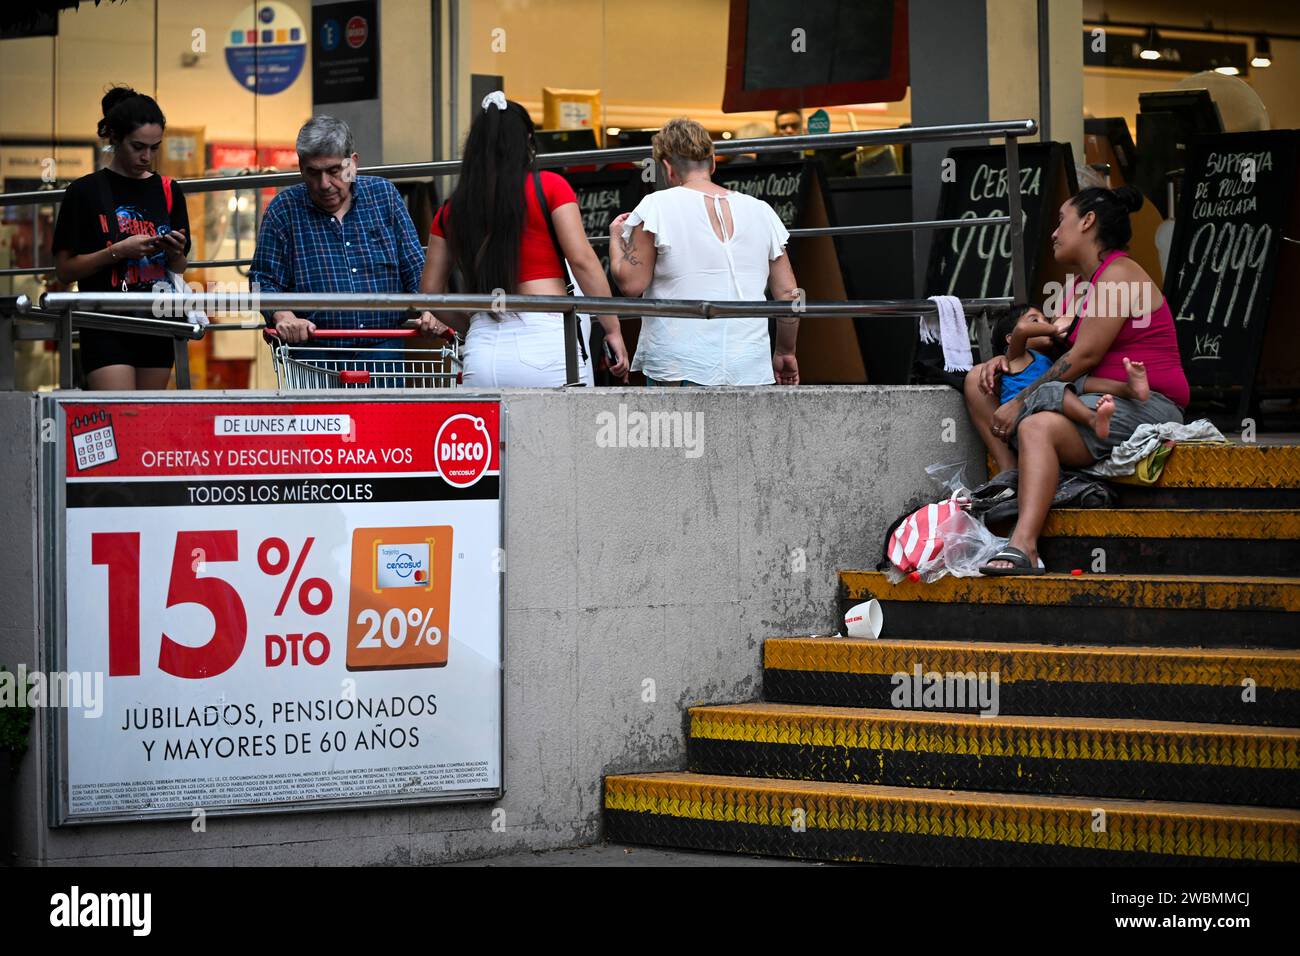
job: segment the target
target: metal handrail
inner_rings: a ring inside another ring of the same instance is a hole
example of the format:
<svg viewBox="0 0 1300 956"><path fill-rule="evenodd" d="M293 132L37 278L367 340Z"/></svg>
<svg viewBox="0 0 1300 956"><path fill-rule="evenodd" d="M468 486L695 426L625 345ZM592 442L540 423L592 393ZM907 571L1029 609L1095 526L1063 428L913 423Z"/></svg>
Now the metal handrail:
<svg viewBox="0 0 1300 956"><path fill-rule="evenodd" d="M30 338L56 338L59 343L61 388L72 388L72 339L76 327L171 336L173 343L178 388L189 389L188 341L201 339L209 332L264 329L260 321L218 322L203 326L167 317L198 310L212 314L282 309L323 310L363 309L407 312L429 310L441 312L520 311L558 312L564 315L566 353L573 352L576 367L577 314L612 314L621 317L668 317L706 320L789 315L800 317L913 316L937 313L937 305L929 300L868 300L825 302L674 300L648 300L637 298L453 294L277 293L255 296L248 293L183 293L59 292L44 294L38 307L25 294L0 298L0 386L12 387L14 368L9 342ZM963 300L966 307L979 311L1012 305L1010 297ZM98 311L111 308L153 312L153 316L119 315ZM571 369L566 379L574 383L577 373ZM30 327L19 329L20 318Z"/></svg>
<svg viewBox="0 0 1300 956"><path fill-rule="evenodd" d="M714 141L714 150L718 154L781 152L923 142L976 140L992 138L1014 138L1036 134L1038 124L1032 119L935 126L907 127L783 137L779 136ZM538 154L536 163L544 168L580 165L632 162L652 156L651 146L615 148ZM185 192L221 191L228 189L255 189L291 185L301 181L297 172L180 179L176 181ZM393 180L420 179L458 174L461 163L458 159L423 163L395 164L359 168L358 173ZM65 190L53 189L0 194L0 206L45 204L61 200Z"/></svg>
<svg viewBox="0 0 1300 956"><path fill-rule="evenodd" d="M935 303L929 300L851 300L828 302L679 300L630 298L527 295L497 296L482 294L282 293L261 294L212 292L190 293L53 292L42 296L41 308L58 314L70 310L77 314L110 309L151 312L155 315L182 315L187 311L201 310L213 316L232 312L298 310L365 311L528 312L706 319L792 315L799 317L879 315L926 315L938 312ZM1009 296L962 300L972 311L1012 305ZM256 327L242 322L207 326L212 331ZM162 320L121 317L125 322Z"/></svg>
<svg viewBox="0 0 1300 956"><path fill-rule="evenodd" d="M1011 220L1009 216L993 216L982 218L974 218L820 227L788 229L790 239L821 237L853 236L892 232L955 228L969 228L1008 224ZM252 258L241 259L203 260L188 263L186 271L214 268L251 265ZM30 268L0 269L0 278L30 275L53 275L57 269L53 266ZM588 241L595 246L609 243L609 236L588 236Z"/></svg>

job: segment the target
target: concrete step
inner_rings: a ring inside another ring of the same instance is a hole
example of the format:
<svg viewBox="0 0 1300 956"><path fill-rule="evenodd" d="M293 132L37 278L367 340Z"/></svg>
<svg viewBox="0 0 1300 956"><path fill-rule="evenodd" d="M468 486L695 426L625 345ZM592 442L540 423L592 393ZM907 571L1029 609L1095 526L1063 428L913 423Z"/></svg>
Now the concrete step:
<svg viewBox="0 0 1300 956"><path fill-rule="evenodd" d="M996 716L914 710L853 708L769 703L692 707L689 712L688 769L697 773L958 790L1071 795L1283 807L1300 807L1300 730L1115 718ZM963 700L979 699L996 714L998 687L995 679L948 681L947 692ZM927 692L920 674L899 684L914 706L926 695L942 694L946 687L940 676Z"/></svg>
<svg viewBox="0 0 1300 956"><path fill-rule="evenodd" d="M1259 863L1300 864L1300 810L961 791L678 773L609 775L604 784L605 834L608 841L799 858L921 865L1141 865Z"/></svg>
<svg viewBox="0 0 1300 956"><path fill-rule="evenodd" d="M1078 568L1109 573L1198 575L1209 574L1300 576L1300 510L1194 509L1052 509L1039 542L1039 551L1047 567L1057 572Z"/></svg>
<svg viewBox="0 0 1300 956"><path fill-rule="evenodd" d="M928 584L907 579L892 585L882 571L840 571L842 609L872 597L883 602L884 636L913 639L1027 641L1036 643L1230 647L1300 647L1300 579L1276 576L1239 577L1219 575L1044 574L1039 576L943 578Z"/></svg>
<svg viewBox="0 0 1300 956"><path fill-rule="evenodd" d="M1129 478L1113 481L1121 507L1218 509L1227 508L1295 508L1300 487L1300 445L1233 444L1225 446L1205 445L1183 445L1176 447L1168 459L1158 481L1151 485L1140 484ZM997 470L990 457L988 464L990 476Z"/></svg>
<svg viewBox="0 0 1300 956"><path fill-rule="evenodd" d="M845 638L777 638L764 642L763 698L770 701L875 708L891 708L896 675L912 675L918 666L923 673L998 674L1000 713L1010 715L1136 717L1164 720L1271 726L1300 727L1300 650L1219 649L1205 650L1159 647L1075 646L973 641L858 640Z"/></svg>

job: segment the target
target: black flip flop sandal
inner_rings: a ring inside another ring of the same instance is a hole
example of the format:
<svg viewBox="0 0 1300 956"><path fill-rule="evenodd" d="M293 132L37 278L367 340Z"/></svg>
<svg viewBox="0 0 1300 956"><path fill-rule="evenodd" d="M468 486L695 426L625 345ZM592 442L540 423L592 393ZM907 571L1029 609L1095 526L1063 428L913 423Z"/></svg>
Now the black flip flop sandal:
<svg viewBox="0 0 1300 956"><path fill-rule="evenodd" d="M987 576L1026 576L1041 575L1046 573L1046 568L1041 566L1035 567L1025 552L1013 546L1008 546L990 559L990 562L980 567L980 574ZM991 567L991 561L1006 561L1012 564L1012 568L999 568Z"/></svg>

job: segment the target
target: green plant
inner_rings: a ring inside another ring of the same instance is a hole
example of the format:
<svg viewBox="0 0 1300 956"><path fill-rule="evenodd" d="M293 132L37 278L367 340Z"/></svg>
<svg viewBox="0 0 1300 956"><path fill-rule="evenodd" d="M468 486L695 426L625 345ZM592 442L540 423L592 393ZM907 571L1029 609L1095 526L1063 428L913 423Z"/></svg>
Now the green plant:
<svg viewBox="0 0 1300 956"><path fill-rule="evenodd" d="M9 751L13 756L14 765L28 747L28 731L33 715L32 707L19 703L25 699L25 688L18 685L15 676L10 674L7 680L13 684L14 697L12 705L0 698L0 751ZM4 666L0 664L0 686L6 682L4 675L10 673Z"/></svg>

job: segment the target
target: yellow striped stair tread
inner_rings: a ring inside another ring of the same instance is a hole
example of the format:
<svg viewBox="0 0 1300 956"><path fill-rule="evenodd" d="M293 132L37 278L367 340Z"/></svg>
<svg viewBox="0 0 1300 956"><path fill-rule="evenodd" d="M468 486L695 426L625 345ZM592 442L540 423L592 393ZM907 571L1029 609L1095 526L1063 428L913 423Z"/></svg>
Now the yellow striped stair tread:
<svg viewBox="0 0 1300 956"><path fill-rule="evenodd" d="M945 577L930 583L905 579L892 585L882 571L842 570L838 574L847 598L858 601L873 597L881 600L954 604L1108 606L1178 610L1300 611L1300 578L1260 576L1192 575L1046 574L1035 576L997 577Z"/></svg>
<svg viewBox="0 0 1300 956"><path fill-rule="evenodd" d="M807 746L932 753L985 757L1012 757L1143 762L1282 770L1300 770L1300 729L1091 717L992 716L919 710L898 710L764 703L690 707L691 738Z"/></svg>
<svg viewBox="0 0 1300 956"><path fill-rule="evenodd" d="M1243 679L1250 678L1259 686L1300 691L1300 649L1189 649L1146 646L1068 646L1021 643L888 640L863 640L844 638L791 637L767 639L764 644L764 668L774 670L807 671L872 675L910 673L919 661L925 671L998 673L1002 685L1023 681L1071 681L1108 684L1240 686Z"/></svg>
<svg viewBox="0 0 1300 956"><path fill-rule="evenodd" d="M1246 488L1279 489L1300 488L1300 445L1262 445L1249 443L1226 445L1179 445L1168 458L1158 481L1150 487L1167 488L1212 488L1231 489ZM989 475L996 473L996 467L989 457Z"/></svg>
<svg viewBox="0 0 1300 956"><path fill-rule="evenodd" d="M1043 537L1145 538L1279 540L1300 540L1300 510L1274 509L1052 509L1043 530Z"/></svg>
<svg viewBox="0 0 1300 956"><path fill-rule="evenodd" d="M764 852L760 837L725 835L724 830L746 824L769 828L775 853L816 858L816 854L799 852L800 839L822 830L860 841L862 849L819 855L824 858L906 863L912 852L897 849L885 858L872 854L872 838L896 833L945 840L946 862L960 865L987 861L998 854L976 840L1057 850L1096 850L1105 854L1151 854L1215 862L1245 861L1295 865L1300 862L1300 810L1101 798L969 792L810 781L765 779L672 772L608 776L604 788L607 835L614 841L681 844L665 823L693 823L693 848ZM796 818L806 829L797 833Z"/></svg>

